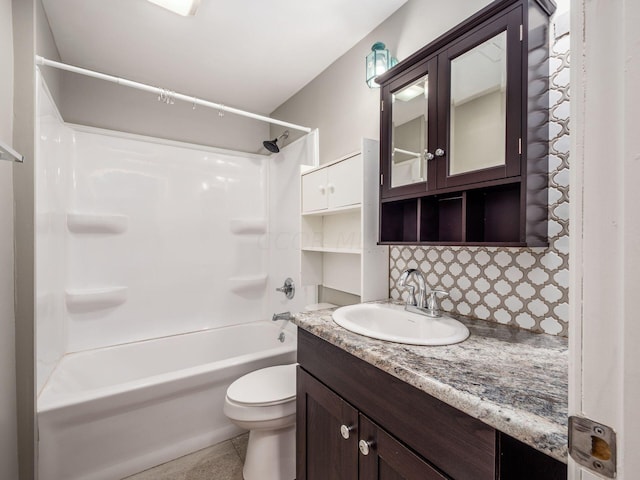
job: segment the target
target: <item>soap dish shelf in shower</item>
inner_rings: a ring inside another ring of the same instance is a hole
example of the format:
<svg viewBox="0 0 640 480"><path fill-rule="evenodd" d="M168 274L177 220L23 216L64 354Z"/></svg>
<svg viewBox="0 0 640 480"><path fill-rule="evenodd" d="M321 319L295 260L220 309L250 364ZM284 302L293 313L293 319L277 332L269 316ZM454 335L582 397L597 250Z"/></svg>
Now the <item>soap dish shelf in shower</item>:
<svg viewBox="0 0 640 480"><path fill-rule="evenodd" d="M110 287L104 287L80 289L67 289L65 292L65 300L68 311L74 313L80 313L106 309L115 307L126 302L127 298L128 287L122 286L112 286Z"/></svg>
<svg viewBox="0 0 640 480"><path fill-rule="evenodd" d="M105 234L117 234L125 232L128 227L128 216L117 214L105 214L89 213L71 212L67 214L67 224L69 231L73 233L88 234L100 233Z"/></svg>
<svg viewBox="0 0 640 480"><path fill-rule="evenodd" d="M228 280L230 291L237 294L247 294L255 292L263 291L266 286L268 276L265 274L256 274L252 275L248 275L231 277Z"/></svg>
<svg viewBox="0 0 640 480"><path fill-rule="evenodd" d="M230 230L233 234L240 235L252 235L265 234L267 231L267 221L263 218L235 218L230 220Z"/></svg>

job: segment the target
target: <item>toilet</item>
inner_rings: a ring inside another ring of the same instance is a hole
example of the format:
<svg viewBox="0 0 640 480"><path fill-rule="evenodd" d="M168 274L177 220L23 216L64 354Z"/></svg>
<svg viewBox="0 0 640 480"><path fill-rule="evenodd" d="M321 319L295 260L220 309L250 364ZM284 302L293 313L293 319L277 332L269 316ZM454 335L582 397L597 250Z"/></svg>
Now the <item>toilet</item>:
<svg viewBox="0 0 640 480"><path fill-rule="evenodd" d="M250 431L246 458L243 470L244 480L295 480L295 428L296 406L296 364L290 364L265 368L248 373L232 383L227 390L224 408L225 415L236 425Z"/></svg>

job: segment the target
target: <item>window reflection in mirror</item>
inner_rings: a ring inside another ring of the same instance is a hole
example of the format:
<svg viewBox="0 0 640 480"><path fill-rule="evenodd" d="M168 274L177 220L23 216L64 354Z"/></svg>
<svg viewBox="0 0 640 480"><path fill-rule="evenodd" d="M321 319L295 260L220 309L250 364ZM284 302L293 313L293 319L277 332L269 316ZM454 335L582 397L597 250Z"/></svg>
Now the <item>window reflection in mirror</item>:
<svg viewBox="0 0 640 480"><path fill-rule="evenodd" d="M455 175L505 164L506 123L506 84L507 80L506 59L506 31L497 35L456 58L451 61L450 139L449 154L449 175Z"/></svg>
<svg viewBox="0 0 640 480"><path fill-rule="evenodd" d="M392 188L426 181L427 172L423 154L427 147L428 89L428 74L392 94L392 142L391 183Z"/></svg>

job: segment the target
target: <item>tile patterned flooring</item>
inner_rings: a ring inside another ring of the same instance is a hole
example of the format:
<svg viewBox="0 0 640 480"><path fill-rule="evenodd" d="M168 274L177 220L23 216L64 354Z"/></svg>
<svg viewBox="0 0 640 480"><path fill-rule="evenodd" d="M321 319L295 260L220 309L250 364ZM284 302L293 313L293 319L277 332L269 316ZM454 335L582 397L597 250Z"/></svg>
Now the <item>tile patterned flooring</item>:
<svg viewBox="0 0 640 480"><path fill-rule="evenodd" d="M237 437L152 468L126 478L125 480L243 480L242 472L243 464L245 458L248 439L248 432Z"/></svg>

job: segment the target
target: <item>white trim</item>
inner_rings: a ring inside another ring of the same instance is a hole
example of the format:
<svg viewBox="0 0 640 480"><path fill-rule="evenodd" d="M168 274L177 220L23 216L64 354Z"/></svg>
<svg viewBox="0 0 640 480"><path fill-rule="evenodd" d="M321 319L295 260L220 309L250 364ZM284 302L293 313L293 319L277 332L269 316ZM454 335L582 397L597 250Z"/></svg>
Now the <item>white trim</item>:
<svg viewBox="0 0 640 480"><path fill-rule="evenodd" d="M125 139L134 140L150 143L180 148L184 148L212 153L215 153L252 159L264 160L270 157L267 155L259 154L208 146L180 141L120 131L64 122L66 126L77 132L101 135Z"/></svg>

